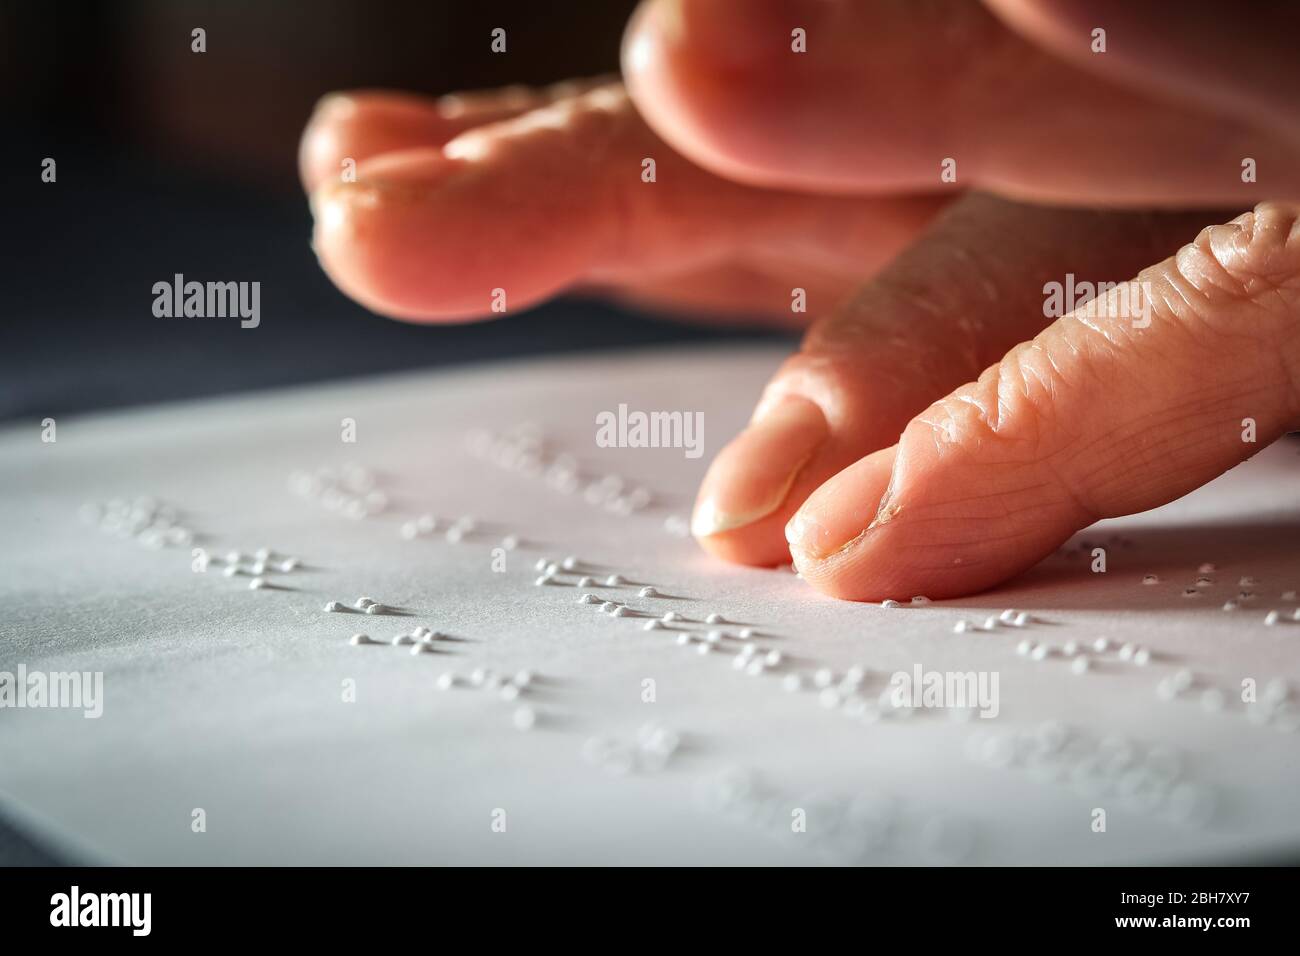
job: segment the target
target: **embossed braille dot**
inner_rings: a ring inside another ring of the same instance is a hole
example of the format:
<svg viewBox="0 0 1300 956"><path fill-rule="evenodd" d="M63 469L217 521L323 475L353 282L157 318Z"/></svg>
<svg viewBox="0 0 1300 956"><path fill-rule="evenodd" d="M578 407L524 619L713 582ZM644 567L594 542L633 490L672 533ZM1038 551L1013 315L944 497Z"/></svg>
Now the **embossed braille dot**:
<svg viewBox="0 0 1300 956"><path fill-rule="evenodd" d="M360 633L351 636L349 643L354 646L358 646L375 643L368 635Z"/></svg>
<svg viewBox="0 0 1300 956"><path fill-rule="evenodd" d="M725 619L721 614L715 613L710 613L705 619L705 623L710 624L720 624L727 623Z"/></svg>
<svg viewBox="0 0 1300 956"><path fill-rule="evenodd" d="M1073 674L1078 675L1086 674L1090 668L1090 662L1088 658L1083 656L1073 658L1070 666Z"/></svg>
<svg viewBox="0 0 1300 956"><path fill-rule="evenodd" d="M341 612L345 610L344 606L339 601L331 601L324 605L324 610L327 612Z"/></svg>
<svg viewBox="0 0 1300 956"><path fill-rule="evenodd" d="M651 586L647 586L640 589L638 593L640 597L658 597L659 593L657 589Z"/></svg>
<svg viewBox="0 0 1300 956"><path fill-rule="evenodd" d="M1145 574L1142 580L1142 584L1150 586L1160 583L1160 578L1154 574Z"/></svg>

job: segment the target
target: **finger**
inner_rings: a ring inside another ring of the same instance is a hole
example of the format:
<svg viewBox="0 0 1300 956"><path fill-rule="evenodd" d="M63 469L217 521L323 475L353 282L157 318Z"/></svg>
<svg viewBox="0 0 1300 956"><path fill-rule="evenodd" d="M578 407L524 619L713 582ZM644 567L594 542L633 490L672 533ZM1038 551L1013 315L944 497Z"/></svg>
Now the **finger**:
<svg viewBox="0 0 1300 956"><path fill-rule="evenodd" d="M1295 39L1300 33L1300 7L1293 3L1256 4L1243 15L1229 15L1218 5L1159 2L1130 3L1125 0L984 0L1003 21L1054 54L1090 71L1170 94L1193 106L1210 104L1222 114L1247 118L1259 126L1276 126L1300 141L1300 107L1293 92L1300 86L1300 58L1296 57ZM1094 52L1093 30L1105 30L1105 56Z"/></svg>
<svg viewBox="0 0 1300 956"><path fill-rule="evenodd" d="M1117 281L1176 248L1205 220L1191 214L1100 213L1040 209L976 194L960 200L916 243L846 305L812 327L799 353L786 362L765 390L750 424L712 463L698 494L691 530L708 550L724 558L750 564L775 564L789 559L784 525L806 497L832 476L871 451L892 445L908 421L929 403L972 378L1015 343L1038 332L1049 321L1043 291L1047 282L1064 281Z"/></svg>
<svg viewBox="0 0 1300 956"><path fill-rule="evenodd" d="M648 131L620 86L607 86L459 136L445 146L381 155L359 165L356 183L328 182L311 195L316 219L314 243L323 267L343 290L377 312L421 321L489 316L501 300L510 311L526 307L577 283L615 285L798 248L870 275L910 241L945 201L935 196L844 200L749 188L708 175L672 152Z"/></svg>
<svg viewBox="0 0 1300 956"><path fill-rule="evenodd" d="M607 77L569 81L540 89L516 86L493 90L429 97L394 91L366 90L330 94L320 100L303 133L298 153L301 180L309 193L329 178L340 179L347 159L354 165L379 154L425 146L440 146L466 130L507 119L608 82Z"/></svg>
<svg viewBox="0 0 1300 956"><path fill-rule="evenodd" d="M832 478L811 495L786 529L802 576L820 590L842 598L873 599L904 595L955 596L990 587L1035 564L1075 532L1099 519L1135 513L1169 502L1226 471L1300 422L1300 204L1265 203L1228 223L1203 230L1195 241L1117 290L1060 320L911 421L896 447L862 460Z"/></svg>
<svg viewBox="0 0 1300 956"><path fill-rule="evenodd" d="M974 186L1035 202L1164 206L1194 203L1240 206L1256 201L1258 184L1241 180L1243 157L1266 172L1269 195L1300 196L1300 164L1294 142L1261 127L1148 95L1058 59L1008 29L981 5L962 0L863 3L816 0L645 0L630 23L623 51L624 79L650 125L682 154L716 173L754 184L839 192L940 190ZM794 28L805 30L806 52L792 50Z"/></svg>

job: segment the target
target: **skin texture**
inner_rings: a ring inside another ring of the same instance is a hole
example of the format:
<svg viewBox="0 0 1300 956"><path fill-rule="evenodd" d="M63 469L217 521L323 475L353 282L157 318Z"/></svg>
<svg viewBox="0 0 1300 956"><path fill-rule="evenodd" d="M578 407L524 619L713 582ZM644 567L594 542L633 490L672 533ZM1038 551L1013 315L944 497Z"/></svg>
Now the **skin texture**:
<svg viewBox="0 0 1300 956"><path fill-rule="evenodd" d="M324 268L345 292L382 314L426 322L489 317L492 288L506 288L513 311L565 290L592 293L698 315L809 326L803 345L762 393L750 425L715 457L700 491L692 527L704 547L725 560L766 565L793 559L810 586L844 599L950 597L990 587L1030 566L1094 520L1157 507L1216 477L1300 422L1300 70L1293 48L1300 8L1280 4L1257 17L1215 17L1179 4L1006 0L646 0L629 25L623 48L624 83L599 79L538 91L514 89L433 100L376 91L326 98L304 132L300 166L316 217L314 244ZM1137 281L1063 315L1045 315L1046 283ZM1107 28L1107 52L1091 52L1091 30ZM792 27L806 30L807 53L790 51ZM790 311L793 288L807 291L808 313ZM940 181L941 161L956 160L957 182ZM344 158L356 160L356 182L338 176ZM1257 423L1257 443L1242 442L1245 418ZM656 160L655 182L641 181L644 158ZM1244 158L1254 159L1258 181L1242 181Z"/></svg>

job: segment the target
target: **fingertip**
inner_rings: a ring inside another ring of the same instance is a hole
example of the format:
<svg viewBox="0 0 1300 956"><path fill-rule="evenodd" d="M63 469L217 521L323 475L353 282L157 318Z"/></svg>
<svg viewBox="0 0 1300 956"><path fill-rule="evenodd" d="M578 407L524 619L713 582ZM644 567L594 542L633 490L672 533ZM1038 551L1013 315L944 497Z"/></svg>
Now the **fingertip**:
<svg viewBox="0 0 1300 956"><path fill-rule="evenodd" d="M870 454L837 473L812 492L786 525L785 532L793 562L805 581L818 590L840 599L867 600L881 594L888 595L892 584L889 567L874 573L862 574L852 560L862 542L893 518L886 502L897 453L897 445Z"/></svg>
<svg viewBox="0 0 1300 956"><path fill-rule="evenodd" d="M306 124L299 144L298 161L300 179L304 189L309 195L327 179L337 172L339 157L346 155L341 134L343 126L356 114L356 102L352 97L338 92L327 94L318 101Z"/></svg>
<svg viewBox="0 0 1300 956"><path fill-rule="evenodd" d="M752 423L723 448L711 465L699 492L692 520L692 532L707 551L728 561L754 565L774 565L790 559L781 531L791 508L798 504L795 493L797 482L805 468L832 435L825 416L815 403L793 394L771 405L760 405L760 413Z"/></svg>
<svg viewBox="0 0 1300 956"><path fill-rule="evenodd" d="M422 321L471 316L486 311L490 299L485 276L467 262L462 243L448 238L464 234L454 203L440 202L440 194L453 192L442 188L455 171L437 149L412 151L373 158L362 165L354 181L328 180L309 196L314 219L312 246L324 270L342 291L371 310L393 318Z"/></svg>

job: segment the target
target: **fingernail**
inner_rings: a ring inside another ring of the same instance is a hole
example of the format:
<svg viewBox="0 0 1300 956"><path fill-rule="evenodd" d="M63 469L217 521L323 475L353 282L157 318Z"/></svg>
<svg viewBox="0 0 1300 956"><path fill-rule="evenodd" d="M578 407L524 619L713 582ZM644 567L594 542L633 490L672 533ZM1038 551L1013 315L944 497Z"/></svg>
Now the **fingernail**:
<svg viewBox="0 0 1300 956"><path fill-rule="evenodd" d="M844 470L819 487L806 501L786 525L786 538L796 559L822 560L842 550L868 532L890 521L901 511L894 494L892 477L881 493L887 472L882 471L879 451Z"/></svg>
<svg viewBox="0 0 1300 956"><path fill-rule="evenodd" d="M697 537L706 537L744 527L771 514L783 505L798 475L808 461L830 436L829 427L820 409L815 403L796 396L788 396L767 409L729 444L715 459L703 484L692 521L692 533Z"/></svg>
<svg viewBox="0 0 1300 956"><path fill-rule="evenodd" d="M344 93L328 93L319 99L313 109L313 116L317 118L328 117L332 119L343 119L355 113L357 107L356 100Z"/></svg>

